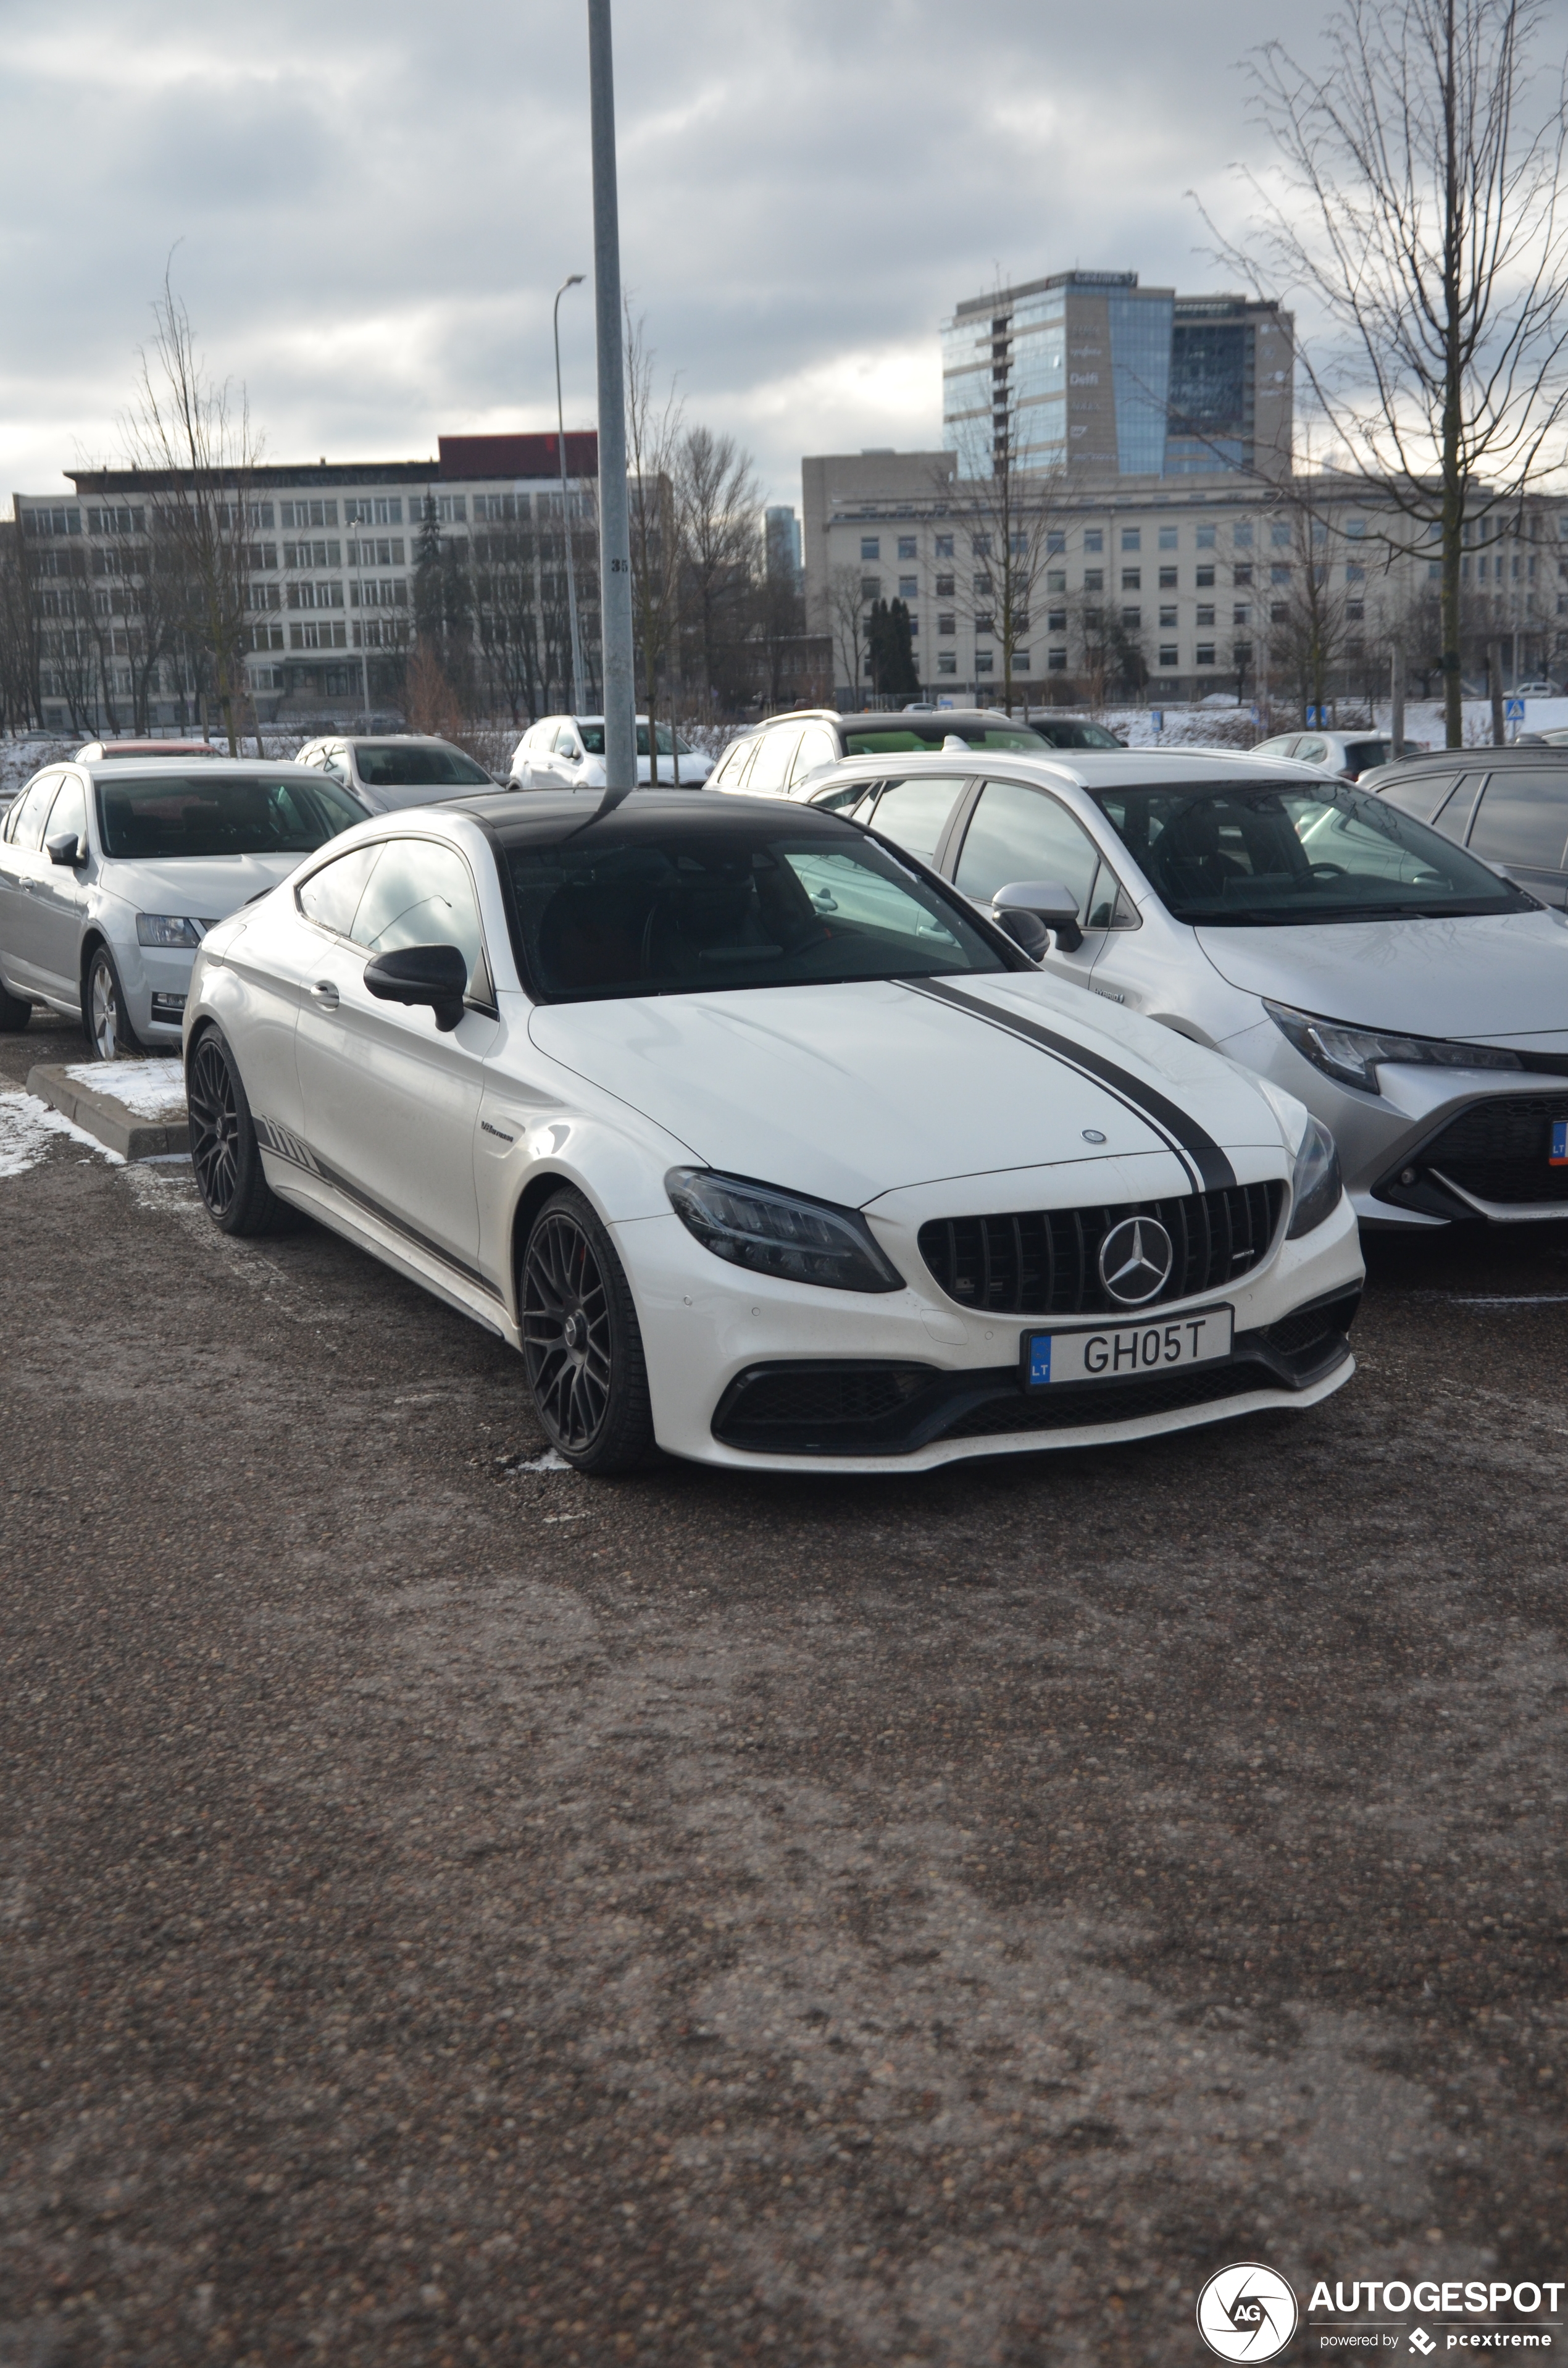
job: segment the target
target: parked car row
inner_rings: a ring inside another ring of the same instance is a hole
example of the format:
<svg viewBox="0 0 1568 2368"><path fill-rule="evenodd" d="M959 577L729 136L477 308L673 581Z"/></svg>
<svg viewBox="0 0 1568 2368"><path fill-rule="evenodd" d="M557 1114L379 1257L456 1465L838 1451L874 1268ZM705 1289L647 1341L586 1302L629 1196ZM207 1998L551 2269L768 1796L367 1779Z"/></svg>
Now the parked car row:
<svg viewBox="0 0 1568 2368"><path fill-rule="evenodd" d="M1550 807L1566 894L1568 752L1479 750L1377 767L1360 787L1298 761L1230 752L1053 746L1002 717L955 712L770 722L715 769L716 795L666 784L607 793L579 717L551 720L575 732L580 777L519 794L453 774L437 742L323 740L296 765L85 757L37 775L0 827L0 1027L24 1025L33 1001L81 1015L98 1054L183 1041L198 1186L216 1224L265 1232L295 1206L335 1226L518 1348L547 1436L580 1469L611 1474L654 1452L766 1469L918 1470L962 1457L1151 1435L1266 1406L1310 1406L1349 1378L1361 1224L1415 1232L1568 1217L1568 918L1483 856L1478 835Z"/></svg>

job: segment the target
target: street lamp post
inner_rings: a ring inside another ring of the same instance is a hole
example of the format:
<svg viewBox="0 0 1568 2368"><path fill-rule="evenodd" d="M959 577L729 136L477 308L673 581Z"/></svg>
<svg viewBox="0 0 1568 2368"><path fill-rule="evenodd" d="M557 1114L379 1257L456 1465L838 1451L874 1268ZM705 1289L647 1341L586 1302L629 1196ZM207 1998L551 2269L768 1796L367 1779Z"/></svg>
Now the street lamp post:
<svg viewBox="0 0 1568 2368"><path fill-rule="evenodd" d="M575 586L562 401L559 333L559 306L562 295L571 287L584 283L584 274L572 274L556 292L553 313L555 366L558 404L558 439L570 621L571 708L574 715L578 712L582 697L583 666Z"/></svg>
<svg viewBox="0 0 1568 2368"><path fill-rule="evenodd" d="M619 797L637 785L632 614L611 34L610 0L588 0L598 417L601 635L607 792Z"/></svg>

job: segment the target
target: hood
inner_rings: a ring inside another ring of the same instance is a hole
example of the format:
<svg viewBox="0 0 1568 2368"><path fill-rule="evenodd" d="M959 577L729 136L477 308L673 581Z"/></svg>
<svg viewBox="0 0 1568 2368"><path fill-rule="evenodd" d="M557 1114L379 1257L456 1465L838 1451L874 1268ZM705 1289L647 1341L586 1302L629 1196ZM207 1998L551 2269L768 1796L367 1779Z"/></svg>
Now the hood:
<svg viewBox="0 0 1568 2368"><path fill-rule="evenodd" d="M288 878L306 858L298 853L164 860L145 862L105 859L99 867L97 886L142 912L192 916L210 922L224 917Z"/></svg>
<svg viewBox="0 0 1568 2368"><path fill-rule="evenodd" d="M1212 967L1233 987L1356 1026L1428 1037L1471 1039L1556 1034L1568 1028L1568 918L1545 910L1502 915L1269 928L1196 929L1199 943Z"/></svg>
<svg viewBox="0 0 1568 2368"><path fill-rule="evenodd" d="M1168 1121L1226 1151L1251 1146L1245 1180L1278 1172L1283 1135L1266 1097L1228 1062L1163 1028L1037 977L1004 974L931 984L962 991L962 1007L931 991L879 981L536 1007L528 1029L538 1049L637 1109L711 1167L858 1207L891 1189L968 1176L1168 1151ZM1051 1030L1064 1054L994 1020ZM1114 1086L1074 1068L1074 1049L1113 1075ZM1104 1135L1104 1146L1085 1147L1085 1129ZM1167 1190L1183 1189L1175 1161Z"/></svg>

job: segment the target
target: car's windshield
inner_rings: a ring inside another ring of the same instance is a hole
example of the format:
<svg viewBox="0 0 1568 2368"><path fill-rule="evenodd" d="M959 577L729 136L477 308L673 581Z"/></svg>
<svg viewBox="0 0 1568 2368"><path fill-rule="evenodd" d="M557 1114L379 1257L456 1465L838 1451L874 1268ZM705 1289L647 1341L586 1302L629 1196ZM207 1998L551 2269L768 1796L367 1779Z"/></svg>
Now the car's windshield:
<svg viewBox="0 0 1568 2368"><path fill-rule="evenodd" d="M103 849L107 857L133 860L262 854L304 855L368 816L366 807L337 784L316 774L214 777L204 772L97 781L95 785Z"/></svg>
<svg viewBox="0 0 1568 2368"><path fill-rule="evenodd" d="M1120 750L1123 746L1107 728L1092 722L1074 719L1041 719L1040 733L1046 744L1056 748L1094 748Z"/></svg>
<svg viewBox="0 0 1568 2368"><path fill-rule="evenodd" d="M481 766L454 747L393 742L386 744L357 743L356 758L359 778L366 785L377 788L413 786L464 786L489 785L491 778Z"/></svg>
<svg viewBox="0 0 1568 2368"><path fill-rule="evenodd" d="M671 730L668 725L659 724L656 728L657 746L659 755L669 755L673 753ZM648 724L640 723L637 726L637 754L644 758L650 755ZM696 752L682 737L678 742L679 754L691 755Z"/></svg>
<svg viewBox="0 0 1568 2368"><path fill-rule="evenodd" d="M1374 796L1347 786L1193 785L1105 790L1096 800L1176 918L1194 926L1268 926L1528 910L1533 900L1429 828Z"/></svg>
<svg viewBox="0 0 1568 2368"><path fill-rule="evenodd" d="M1021 724L968 721L937 715L929 720L875 727L845 726L845 747L846 756L881 756L942 750L947 738L958 738L970 749L1011 752L1039 751L1049 745L1037 732Z"/></svg>
<svg viewBox="0 0 1568 2368"><path fill-rule="evenodd" d="M576 730L584 750L587 755L603 757L605 753L605 729L602 723L595 724L578 723Z"/></svg>
<svg viewBox="0 0 1568 2368"><path fill-rule="evenodd" d="M628 816L620 810L554 844L516 840L506 848L520 938L519 966L541 999L565 1001L1000 971L1013 965L961 909L903 866L895 855L854 830L737 815L680 826L673 816Z"/></svg>

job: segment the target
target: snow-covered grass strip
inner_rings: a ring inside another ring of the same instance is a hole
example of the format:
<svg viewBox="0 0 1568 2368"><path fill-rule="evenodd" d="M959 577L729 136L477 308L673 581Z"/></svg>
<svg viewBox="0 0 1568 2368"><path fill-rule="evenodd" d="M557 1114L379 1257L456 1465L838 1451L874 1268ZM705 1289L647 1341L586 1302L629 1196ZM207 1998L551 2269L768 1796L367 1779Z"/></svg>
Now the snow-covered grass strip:
<svg viewBox="0 0 1568 2368"><path fill-rule="evenodd" d="M154 1119L185 1110L185 1083L182 1061L176 1057L150 1057L111 1062L88 1062L66 1066L67 1077L117 1102L138 1117Z"/></svg>
<svg viewBox="0 0 1568 2368"><path fill-rule="evenodd" d="M51 1135L63 1135L84 1145L110 1164L124 1165L123 1156L108 1148L36 1096L21 1091L0 1094L0 1178L18 1176L44 1160Z"/></svg>

